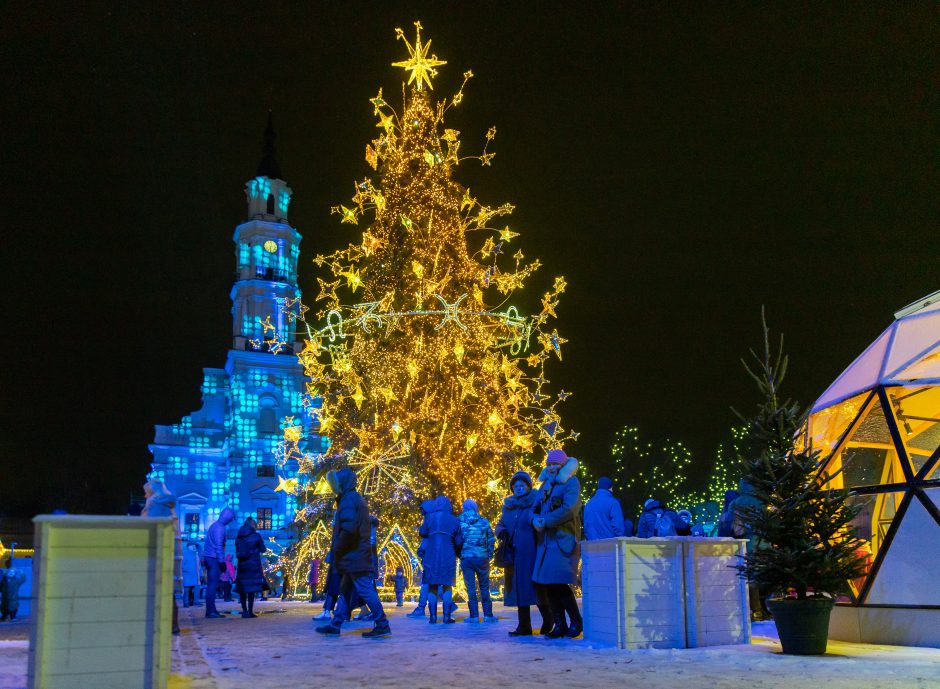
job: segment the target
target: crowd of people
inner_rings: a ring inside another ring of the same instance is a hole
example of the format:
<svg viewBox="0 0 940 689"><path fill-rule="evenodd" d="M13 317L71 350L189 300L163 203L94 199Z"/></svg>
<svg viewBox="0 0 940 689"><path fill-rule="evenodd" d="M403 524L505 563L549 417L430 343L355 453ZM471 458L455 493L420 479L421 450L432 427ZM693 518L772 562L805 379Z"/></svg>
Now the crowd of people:
<svg viewBox="0 0 940 689"><path fill-rule="evenodd" d="M431 624L452 624L457 606L452 597L459 567L467 593L467 623L496 624L491 593L490 570L493 562L504 570L504 604L517 609L518 623L509 636L532 635L531 606L538 606L542 619L540 633L550 638L577 638L583 631L583 622L572 587L577 583L580 555L581 509L578 461L557 448L548 453L537 489L527 472L518 472L510 478L511 495L505 498L495 531L472 498L464 501L457 516L448 497L440 496L422 503L421 544L417 552L421 565L421 582L418 606L407 616L425 618ZM353 609L363 608L358 619L370 619L375 626L362 636L376 639L392 633L376 587L378 565L375 547L375 522L363 497L356 490L356 475L349 467L328 473L327 480L337 499L324 593L324 611L314 619L328 621L315 630L324 635L338 635ZM401 607L408 582L399 567L393 579L397 605Z"/></svg>
<svg viewBox="0 0 940 689"><path fill-rule="evenodd" d="M467 595L465 623L495 624L490 575L491 565L503 570L503 605L516 609L517 625L508 635L513 637L534 635L531 608L536 605L542 621L538 633L550 639L576 638L583 633L583 621L574 592L579 577L581 536L588 540L621 537L719 536L747 538L746 527L735 515L741 502L752 499L746 490L728 491L720 518L708 524L695 523L691 510L674 510L656 498L647 499L636 522L624 515L620 501L614 496L612 479L600 477L596 491L582 510L577 460L558 448L548 452L537 485L526 471L516 472L509 480L511 494L504 499L495 530L473 499L464 500L457 515L447 495L430 499L421 504L420 585L417 606L407 617L426 618L430 624L454 624L457 606L452 597L459 567ZM382 638L392 633L378 590L380 572L376 534L378 521L357 489L357 474L348 467L327 473L326 480L336 499L329 552L325 559L327 574L322 589L323 611L313 619L326 623L316 627L317 633L337 636L355 610L361 609L356 619L374 622L364 638ZM226 551L226 534L236 514L226 507L208 529L201 551L195 542L177 549L184 607L198 604L203 583L206 618L222 618L215 605L219 595L230 602L233 590L238 593L242 618L254 618L255 599L270 590L263 562L266 546L251 516L239 527L235 541L235 560ZM147 484L148 501L143 516L170 516L174 511L172 497L160 481ZM411 583L400 566L387 578L399 608ZM307 582L313 602L320 592L320 562L313 560Z"/></svg>

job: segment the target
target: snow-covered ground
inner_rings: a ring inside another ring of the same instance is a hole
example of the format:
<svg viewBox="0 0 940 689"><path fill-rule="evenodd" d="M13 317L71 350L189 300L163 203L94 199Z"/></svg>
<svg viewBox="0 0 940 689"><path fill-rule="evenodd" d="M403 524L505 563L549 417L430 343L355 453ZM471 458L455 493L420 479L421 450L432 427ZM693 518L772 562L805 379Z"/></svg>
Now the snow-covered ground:
<svg viewBox="0 0 940 689"><path fill-rule="evenodd" d="M412 608L390 609L393 637L370 641L359 636L372 625L348 622L340 638L326 638L314 633L311 615L320 611L319 605L270 601L258 604L259 618L246 621L237 616L216 620L204 620L202 607L181 611L182 635L174 639L172 689L293 689L359 687L393 687L405 689L487 689L491 687L548 688L636 687L642 689L760 689L805 687L815 689L940 689L940 649L907 648L831 642L826 657L783 656L774 637L772 622L755 625L755 641L752 645L680 650L621 651L593 646L589 641L548 641L539 637L511 639L505 634L515 626L514 612L497 605L498 625L435 625L402 616ZM21 635L0 624L0 689L25 688L27 645ZM222 603L219 610L235 612L236 606ZM456 618L466 617L464 605Z"/></svg>

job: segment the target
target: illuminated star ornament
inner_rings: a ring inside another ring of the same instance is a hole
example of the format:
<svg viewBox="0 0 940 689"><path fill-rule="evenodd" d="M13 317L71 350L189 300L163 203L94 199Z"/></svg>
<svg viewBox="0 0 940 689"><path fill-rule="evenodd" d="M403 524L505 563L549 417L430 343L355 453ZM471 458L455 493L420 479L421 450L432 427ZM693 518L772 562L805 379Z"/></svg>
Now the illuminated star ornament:
<svg viewBox="0 0 940 689"><path fill-rule="evenodd" d="M409 85L414 81L418 90L422 90L422 84L426 83L429 89L433 89L430 78L437 75L436 67L446 64L446 61L437 60L436 55L432 54L429 60L427 54L432 41L428 41L426 45L422 45L420 32L422 28L420 21L415 22L416 30L416 39L413 48L406 38L402 29L396 29L397 38L404 41L410 54L410 59L392 63L393 67L400 67L410 72Z"/></svg>

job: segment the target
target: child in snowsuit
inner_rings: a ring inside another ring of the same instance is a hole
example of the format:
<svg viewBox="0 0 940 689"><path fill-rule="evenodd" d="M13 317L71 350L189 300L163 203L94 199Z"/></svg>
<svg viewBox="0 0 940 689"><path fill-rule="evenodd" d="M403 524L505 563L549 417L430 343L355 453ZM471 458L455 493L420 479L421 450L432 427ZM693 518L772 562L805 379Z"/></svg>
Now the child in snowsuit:
<svg viewBox="0 0 940 689"><path fill-rule="evenodd" d="M395 595L397 603L396 607L403 607L403 599L405 590L407 586L407 580L404 575L402 567L397 567L396 572L393 578Z"/></svg>

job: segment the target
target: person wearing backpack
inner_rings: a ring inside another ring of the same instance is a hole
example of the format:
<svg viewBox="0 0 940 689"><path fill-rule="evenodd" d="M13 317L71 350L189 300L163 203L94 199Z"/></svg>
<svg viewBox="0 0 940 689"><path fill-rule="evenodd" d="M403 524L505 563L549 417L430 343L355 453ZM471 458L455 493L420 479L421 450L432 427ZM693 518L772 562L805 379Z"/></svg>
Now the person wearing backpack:
<svg viewBox="0 0 940 689"><path fill-rule="evenodd" d="M508 632L511 637L532 636L531 605L537 605L542 618L541 635L547 634L554 627L554 619L547 601L532 581L532 574L536 559L536 534L531 522L535 515L532 510L537 495L532 490L532 478L527 472L521 471L514 474L510 480L511 495L504 499L500 518L496 526L496 537L499 543L493 564L504 569L504 606L517 608L518 624L515 630Z"/></svg>
<svg viewBox="0 0 940 689"><path fill-rule="evenodd" d="M651 498L644 503L644 512L640 517L637 532L637 538L668 537L677 535L678 517L676 512L667 508L662 501Z"/></svg>

